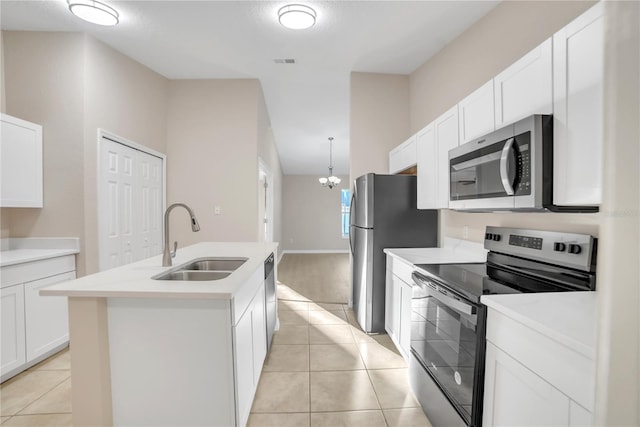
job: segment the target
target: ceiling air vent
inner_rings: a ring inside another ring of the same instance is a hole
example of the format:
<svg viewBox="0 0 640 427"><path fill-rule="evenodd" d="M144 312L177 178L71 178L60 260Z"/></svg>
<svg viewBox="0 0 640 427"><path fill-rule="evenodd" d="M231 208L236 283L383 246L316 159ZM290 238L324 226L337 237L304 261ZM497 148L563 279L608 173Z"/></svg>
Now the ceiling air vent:
<svg viewBox="0 0 640 427"><path fill-rule="evenodd" d="M274 59L274 62L278 64L295 64L295 59L287 58L283 59Z"/></svg>

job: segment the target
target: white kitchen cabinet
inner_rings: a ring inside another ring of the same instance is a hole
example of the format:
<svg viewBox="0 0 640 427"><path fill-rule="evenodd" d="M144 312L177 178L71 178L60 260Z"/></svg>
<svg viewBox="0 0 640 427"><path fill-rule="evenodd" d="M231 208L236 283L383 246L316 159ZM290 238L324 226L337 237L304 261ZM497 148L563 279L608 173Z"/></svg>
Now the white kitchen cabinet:
<svg viewBox="0 0 640 427"><path fill-rule="evenodd" d="M39 208L43 207L43 161L42 126L4 114L0 114L0 207L32 207Z"/></svg>
<svg viewBox="0 0 640 427"><path fill-rule="evenodd" d="M403 357L408 361L410 353L411 319L411 312L412 282L411 275L413 271L412 266L387 255L387 273L385 311L385 329L400 352Z"/></svg>
<svg viewBox="0 0 640 427"><path fill-rule="evenodd" d="M2 277L2 354L0 375L3 381L29 368L64 347L69 340L68 314L66 297L56 297L40 296L39 292L41 288L75 278L75 258L72 254L59 257L17 264L3 267L1 271Z"/></svg>
<svg viewBox="0 0 640 427"><path fill-rule="evenodd" d="M44 287L69 280L73 280L76 275L73 271L30 282L24 284L25 301L26 339L26 354L27 360L33 360L44 354L69 341L68 310L67 297L61 297L39 296L39 290Z"/></svg>
<svg viewBox="0 0 640 427"><path fill-rule="evenodd" d="M458 103L459 125L459 134L460 144L468 142L475 138L480 137L495 130L494 80L492 79Z"/></svg>
<svg viewBox="0 0 640 427"><path fill-rule="evenodd" d="M1 357L0 373L3 377L6 373L17 369L26 363L25 342L24 292L24 285L14 285L16 286L7 287L0 290L1 306Z"/></svg>
<svg viewBox="0 0 640 427"><path fill-rule="evenodd" d="M602 195L603 109L604 30L604 3L599 2L555 34L553 38L553 80L554 84L553 103L554 119L553 123L554 137L554 204L569 206L595 206L601 203Z"/></svg>
<svg viewBox="0 0 640 427"><path fill-rule="evenodd" d="M551 114L553 110L552 57L552 39L550 38L521 58L494 78L495 104L495 127L498 128L533 114Z"/></svg>
<svg viewBox="0 0 640 427"><path fill-rule="evenodd" d="M569 426L570 414L570 399L550 384L488 341L486 348L486 358L485 381L483 413L483 426Z"/></svg>
<svg viewBox="0 0 640 427"><path fill-rule="evenodd" d="M434 122L419 131L417 135L417 199L417 205L418 209L432 209L437 205L438 191L438 179L437 150L435 137Z"/></svg>
<svg viewBox="0 0 640 427"><path fill-rule="evenodd" d="M389 152L389 174L395 174L401 172L417 164L417 135L413 135L404 142Z"/></svg>
<svg viewBox="0 0 640 427"><path fill-rule="evenodd" d="M417 205L419 209L443 209L448 208L449 198L449 168L448 151L458 146L458 127L458 106L455 106L442 115L418 133L417 143L418 147L418 186Z"/></svg>

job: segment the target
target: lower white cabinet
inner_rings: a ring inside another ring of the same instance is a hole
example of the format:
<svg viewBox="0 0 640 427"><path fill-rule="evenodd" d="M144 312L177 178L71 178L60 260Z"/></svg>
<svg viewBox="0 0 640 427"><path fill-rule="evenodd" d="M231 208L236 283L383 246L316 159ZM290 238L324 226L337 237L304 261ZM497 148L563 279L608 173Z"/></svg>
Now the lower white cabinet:
<svg viewBox="0 0 640 427"><path fill-rule="evenodd" d="M267 351L266 338L265 293L263 283L258 290L249 306L234 328L234 343L236 366L235 372L236 378L237 418L241 426L245 425L247 421Z"/></svg>
<svg viewBox="0 0 640 427"><path fill-rule="evenodd" d="M404 358L408 360L410 353L411 321L411 312L412 282L411 275L413 268L409 265L395 259L391 256L387 254L387 271L385 311L385 329Z"/></svg>
<svg viewBox="0 0 640 427"><path fill-rule="evenodd" d="M34 365L65 345L69 340L67 297L56 297L40 296L38 292L41 288L75 278L75 259L73 255L4 267L1 272L2 276L2 322L0 376L3 381Z"/></svg>

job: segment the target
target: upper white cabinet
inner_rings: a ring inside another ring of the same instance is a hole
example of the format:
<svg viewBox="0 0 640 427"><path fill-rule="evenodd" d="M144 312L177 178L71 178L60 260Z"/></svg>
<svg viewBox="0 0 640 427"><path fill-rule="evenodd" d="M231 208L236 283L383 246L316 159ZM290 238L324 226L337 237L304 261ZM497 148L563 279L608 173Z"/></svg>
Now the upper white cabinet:
<svg viewBox="0 0 640 427"><path fill-rule="evenodd" d="M401 172L411 167L416 165L417 161L416 135L414 135L392 150L389 154L389 174L395 174Z"/></svg>
<svg viewBox="0 0 640 427"><path fill-rule="evenodd" d="M492 131L495 130L494 95L494 82L491 80L458 103L459 125L459 134L460 144L465 143Z"/></svg>
<svg viewBox="0 0 640 427"><path fill-rule="evenodd" d="M458 106L456 105L422 130L417 134L418 156L418 183L417 208L422 209L441 209L448 208L449 196L449 172L448 151L458 146Z"/></svg>
<svg viewBox="0 0 640 427"><path fill-rule="evenodd" d="M603 111L602 107L604 55L604 20L603 16L604 4L600 2L559 31L553 37L553 69L554 91L553 98L554 120L554 204L572 206L597 205L601 203L602 195L602 179Z"/></svg>
<svg viewBox="0 0 640 427"><path fill-rule="evenodd" d="M552 93L553 89L552 78L552 41L550 38L528 53L494 78L495 104L495 128L508 124L532 114L551 114L553 108Z"/></svg>
<svg viewBox="0 0 640 427"><path fill-rule="evenodd" d="M42 126L4 114L0 114L0 128L1 132L0 143L0 207L43 207L43 163Z"/></svg>

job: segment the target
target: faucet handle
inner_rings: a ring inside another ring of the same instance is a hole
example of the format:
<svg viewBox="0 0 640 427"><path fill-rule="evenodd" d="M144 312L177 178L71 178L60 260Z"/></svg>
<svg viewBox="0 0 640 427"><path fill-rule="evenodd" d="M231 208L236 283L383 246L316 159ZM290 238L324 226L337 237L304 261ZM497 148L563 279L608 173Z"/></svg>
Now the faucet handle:
<svg viewBox="0 0 640 427"><path fill-rule="evenodd" d="M175 257L177 252L178 242L176 241L174 241L174 248L172 252L170 252L171 258L173 258Z"/></svg>

